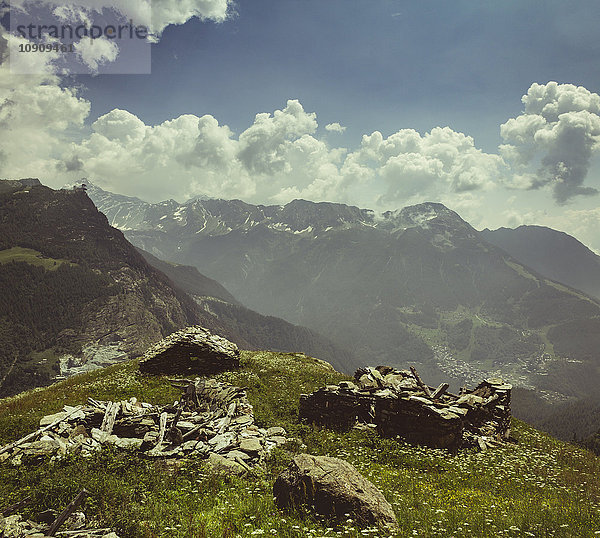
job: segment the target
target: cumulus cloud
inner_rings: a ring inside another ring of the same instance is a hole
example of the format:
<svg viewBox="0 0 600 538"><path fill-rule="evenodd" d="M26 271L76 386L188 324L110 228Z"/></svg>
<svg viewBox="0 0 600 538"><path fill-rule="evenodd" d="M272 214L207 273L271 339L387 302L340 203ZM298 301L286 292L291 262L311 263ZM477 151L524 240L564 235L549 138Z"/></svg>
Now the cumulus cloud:
<svg viewBox="0 0 600 538"><path fill-rule="evenodd" d="M212 116L184 115L156 126L149 126L127 111L116 109L96 120L92 125L92 134L81 142L72 144L64 156L62 171L73 171L118 192L141 194L152 199L175 197L182 199L201 193L224 197L238 197L253 201L285 201L298 196L323 199L334 196L342 181L339 169L345 154L344 148L329 148L326 143L311 136L317 128L316 114L306 112L297 100L290 100L282 110L258 114L253 123L236 137L228 126L222 125Z"/></svg>
<svg viewBox="0 0 600 538"><path fill-rule="evenodd" d="M537 189L543 187L551 187L556 203L563 204L578 195L592 195L598 193L597 189L584 185L593 153L600 149L600 96L582 87L552 82L545 85L533 84L522 99L524 106L523 114L509 120L501 126L501 135L506 143L500 148L502 156L517 169L513 186L517 188ZM535 172L529 171L534 166Z"/></svg>
<svg viewBox="0 0 600 538"><path fill-rule="evenodd" d="M54 177L56 165L61 161L64 148L71 140L67 133L70 129L76 131L82 128L90 110L90 103L79 97L76 89L61 87L50 64L52 53L45 54L27 54L28 61L36 63L36 70L39 74L26 77L11 75L7 61L0 62L0 150L2 157L0 161L0 174L4 177ZM0 41L4 40L0 29Z"/></svg>
<svg viewBox="0 0 600 538"><path fill-rule="evenodd" d="M37 0L11 0L11 10L18 10L25 13L31 11L33 7L39 10L41 6L45 6L62 20L72 22L84 22L93 20L96 15L111 11L121 14L123 20L127 21L131 19L137 24L142 24L150 28L153 33L160 35L168 25L182 25L192 18L222 22L226 20L231 13L233 4L232 0L162 0L158 1L146 0Z"/></svg>
<svg viewBox="0 0 600 538"><path fill-rule="evenodd" d="M326 124L325 128L327 131L332 132L342 133L346 131L346 127L337 122Z"/></svg>
<svg viewBox="0 0 600 538"><path fill-rule="evenodd" d="M257 114L252 124L236 136L227 125L222 125L212 116L185 115L152 127L129 112L117 109L97 119L92 125L92 134L78 143L73 143L65 153L60 170L84 175L110 189L131 194L140 194L153 199L172 197L183 199L202 193L213 196L242 198L250 201L283 203L295 198L377 204L390 207L414 198L450 196L458 203L472 193L490 189L504 167L500 156L487 154L476 148L472 138L447 128L437 128L423 135L413 130L402 130L385 139L378 131L364 136L360 147L352 153L341 147L334 147L314 136L318 126L316 113L305 111L299 100L289 100L283 109Z"/></svg>
<svg viewBox="0 0 600 538"><path fill-rule="evenodd" d="M148 125L127 110L115 109L95 120L88 129L83 129L91 104L80 98L74 90L61 87L55 77L47 75L34 84L3 88L0 103L0 123L11 127L0 134L0 142L6 156L1 169L5 176L38 176L56 186L85 177L111 190L158 200L172 197L185 199L201 193L223 198L240 198L253 202L284 203L294 198L337 201L388 208L425 198L446 199L458 204L466 202L470 195L491 188L504 167L500 156L487 154L476 148L473 139L448 128L436 128L422 135L416 131L404 129L386 138L377 131L363 137L360 147L353 151L331 145L315 136L318 126L316 114L305 110L299 100L290 100L279 110L257 114L251 125L237 135L213 116L184 115L157 125ZM16 143L22 140L32 141L26 150Z"/></svg>
<svg viewBox="0 0 600 538"><path fill-rule="evenodd" d="M266 113L257 114L253 124L239 136L239 141L241 145L239 157L249 171L254 173L271 175L289 170L290 164L286 158L293 146L295 141L303 136L313 134L317 128L316 113L306 113L298 100L289 100L286 107L282 110L277 110L273 115Z"/></svg>
<svg viewBox="0 0 600 538"><path fill-rule="evenodd" d="M385 139L378 130L370 135L364 135L360 149L348 156L348 164L364 177L377 176L383 181L385 191L380 198L380 202L385 203L407 200L416 195L452 193L464 193L492 188L497 178L504 172L505 164L500 156L486 153L476 148L472 138L447 127L437 127L422 135L413 129L403 129Z"/></svg>

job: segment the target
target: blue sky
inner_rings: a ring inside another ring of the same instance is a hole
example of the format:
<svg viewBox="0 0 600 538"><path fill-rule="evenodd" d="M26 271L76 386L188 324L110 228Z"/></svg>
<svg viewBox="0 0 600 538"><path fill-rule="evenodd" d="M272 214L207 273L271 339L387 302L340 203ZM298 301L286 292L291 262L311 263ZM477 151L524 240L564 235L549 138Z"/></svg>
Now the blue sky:
<svg viewBox="0 0 600 538"><path fill-rule="evenodd" d="M500 143L499 124L519 113L521 97L533 82L545 83L551 80L582 85L594 92L600 89L598 23L600 19L600 3L589 1L570 3L550 1L520 1L490 2L454 1L243 0L236 2L236 16L221 24L191 20L182 26L169 26L152 52L152 75L83 77L94 118L118 107L129 110L151 125L184 114L211 114L238 131L246 128L256 113L280 108L290 98L298 98L307 110L316 112L323 123L337 121L347 126L346 141L357 143L362 134L378 130L387 135L407 126L423 132L441 124L472 135L483 149L491 151Z"/></svg>
<svg viewBox="0 0 600 538"><path fill-rule="evenodd" d="M444 202L479 228L538 223L566 231L600 252L600 39L600 2L587 0L567 3L555 1L371 0L155 0L150 24L162 34L153 47L150 75L61 75L52 70L51 57L28 57L44 73L26 78L9 74L0 49L0 97L11 120L0 134L0 176L37 176L53 187L85 177L106 189L155 201L167 198L182 200L199 194L264 203L284 203L294 198L339 201L384 211L427 200ZM119 50L100 40L81 48L81 57L93 66L118 60ZM127 11L152 0L129 4L119 0L68 0L84 3L83 12L110 7L128 17L148 14ZM32 0L50 6L64 0ZM26 0L13 0L12 5L26 6Z"/></svg>

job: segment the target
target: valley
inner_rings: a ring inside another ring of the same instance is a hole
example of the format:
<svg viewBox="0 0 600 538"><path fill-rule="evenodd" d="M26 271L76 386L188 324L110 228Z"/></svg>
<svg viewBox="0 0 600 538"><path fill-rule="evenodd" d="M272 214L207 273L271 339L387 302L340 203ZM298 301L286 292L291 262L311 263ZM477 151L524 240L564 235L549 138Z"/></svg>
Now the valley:
<svg viewBox="0 0 600 538"><path fill-rule="evenodd" d="M434 380L450 375L457 387L482 374L499 375L524 388L538 392L545 401L556 403L579 397L599 381L597 347L600 343L600 304L597 299L567 285L550 279L491 243L453 211L440 204L427 203L381 214L351 206L295 200L284 206L256 206L233 200L195 200L182 204L172 201L150 204L137 199L115 196L92 185L88 193L114 226L121 227L132 243L163 259L194 266L206 275L216 278L244 304L257 311L326 332L337 344L350 347L362 364L416 365ZM589 327L575 338L571 337L573 327Z"/></svg>

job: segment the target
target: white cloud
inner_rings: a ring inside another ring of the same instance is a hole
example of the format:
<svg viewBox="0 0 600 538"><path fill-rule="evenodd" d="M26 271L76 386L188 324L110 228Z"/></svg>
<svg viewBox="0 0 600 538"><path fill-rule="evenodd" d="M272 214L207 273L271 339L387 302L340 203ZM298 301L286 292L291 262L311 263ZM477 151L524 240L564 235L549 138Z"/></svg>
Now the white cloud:
<svg viewBox="0 0 600 538"><path fill-rule="evenodd" d="M534 99L528 106L545 114L525 114L503 125L503 132L514 144L504 147L502 155L486 153L476 147L473 138L446 127L437 127L426 133L404 128L386 138L378 131L363 136L361 143L353 152L315 137L318 127L316 113L305 111L300 102L292 99L278 111L257 114L252 124L238 134L212 116L184 115L157 125L148 125L127 110L115 109L85 126L91 105L72 89L61 87L52 72L34 77L9 76L6 64L0 65L0 177L37 177L56 188L85 176L107 189L156 201L173 197L182 200L201 193L216 197L239 198L256 203L284 203L294 198L337 201L386 210L427 200L441 201L478 226L538 223L561 229L600 249L595 237L600 226L600 210L562 210L551 215L539 210L534 198L547 195L535 192L540 175L519 163L519 173L512 175L511 186L530 191L508 201L511 191L504 190L504 179L509 171L504 160L530 162L527 145L548 147L561 138L560 130L594 131L594 114L587 109L564 112L562 108L593 107L593 101L555 99L547 109Z"/></svg>
<svg viewBox="0 0 600 538"><path fill-rule="evenodd" d="M11 10L19 10L26 13L34 7L38 9L44 5L63 20L71 22L92 21L95 14L110 10L121 14L124 21L133 20L135 24L143 24L158 34L162 33L168 25L180 25L195 17L204 20L211 20L217 22L224 22L230 14L233 4L232 0L87 0L17 0L11 0Z"/></svg>
<svg viewBox="0 0 600 538"><path fill-rule="evenodd" d="M342 133L346 131L346 127L337 122L332 123L328 124L325 127L326 130L330 132Z"/></svg>
<svg viewBox="0 0 600 538"><path fill-rule="evenodd" d="M423 135L411 129L403 129L385 139L378 130L370 135L364 135L360 149L347 157L356 172L361 172L364 178L372 174L383 181L384 192L380 196L380 203L389 204L407 200L415 196L438 196L451 193L457 194L493 188L497 179L504 171L504 161L498 155L488 154L476 148L472 138L447 127L437 127Z"/></svg>
<svg viewBox="0 0 600 538"><path fill-rule="evenodd" d="M593 153L600 149L600 96L582 87L551 82L545 85L533 84L522 100L524 107L523 114L506 122L501 127L501 135L506 143L500 149L501 153L518 171L512 186L516 188L538 189L544 187L551 188L556 202L563 204L578 195L596 195L598 190L584 185Z"/></svg>
<svg viewBox="0 0 600 538"><path fill-rule="evenodd" d="M76 89L64 88L58 85L59 80L52 74L52 69L48 61L52 53L38 54L28 54L32 62L37 62L38 73L44 74L23 76L10 74L8 62L4 61L0 53L0 154L0 175L4 177L55 177L57 165L66 145L70 144L70 138L65 134L68 129L81 129L89 113L90 103L79 97ZM4 38L0 34L0 42L4 42Z"/></svg>
<svg viewBox="0 0 600 538"><path fill-rule="evenodd" d="M254 122L237 136L225 125L220 125L214 117L186 115L151 127L127 111L115 109L92 123L93 133L79 144L75 143L64 153L62 170L81 175L119 192L144 195L153 199L176 197L182 199L201 193L223 197L238 197L255 202L285 202L297 197L319 200L330 200L392 207L412 199L449 197L457 203L474 198L469 193L490 190L504 167L500 156L487 154L476 148L471 138L448 128L436 128L424 135L412 130L402 130L385 139L378 131L364 136L360 148L350 154L344 147L331 147L314 136L318 126L316 114L305 111L298 100L289 100L283 109L256 115Z"/></svg>
<svg viewBox="0 0 600 538"><path fill-rule="evenodd" d="M150 67L150 43L158 41L163 31L170 25L181 25L193 18L223 23L232 13L232 0L12 0L10 9L12 25L17 29L11 36L26 38L36 44L51 42L74 47L76 54L60 54L49 56L56 72L67 74L88 73L97 74L102 66L102 72L119 73L147 73ZM36 56L31 54L18 54L18 44L11 39L12 72L38 74L33 68L29 56Z"/></svg>
<svg viewBox="0 0 600 538"><path fill-rule="evenodd" d="M286 158L296 139L314 133L317 127L316 114L312 113L307 114L298 100L289 100L286 107L282 110L276 110L273 115L266 113L257 114L253 124L240 135L239 139L241 146L239 154L239 158L250 172L260 174L271 174L289 171L290 164Z"/></svg>
<svg viewBox="0 0 600 538"><path fill-rule="evenodd" d="M74 44L74 49L80 56L85 65L87 65L92 73L97 73L99 66L115 61L119 53L119 46L114 42L104 37L96 39L92 39L84 38Z"/></svg>

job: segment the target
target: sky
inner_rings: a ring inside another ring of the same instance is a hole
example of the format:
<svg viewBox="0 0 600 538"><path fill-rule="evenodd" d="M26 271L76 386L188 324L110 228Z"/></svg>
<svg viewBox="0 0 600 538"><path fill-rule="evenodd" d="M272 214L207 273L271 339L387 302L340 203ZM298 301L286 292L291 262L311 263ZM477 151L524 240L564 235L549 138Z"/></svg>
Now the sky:
<svg viewBox="0 0 600 538"><path fill-rule="evenodd" d="M181 201L200 194L266 204L282 204L296 198L342 202L383 211L425 201L440 201L456 211L477 228L539 224L565 231L600 253L600 39L600 2L583 0L569 3L551 1L391 0L183 0L12 0L10 11L5 8L0 39L0 178L36 177L55 188L85 178L105 189L154 201L171 198ZM109 20L107 13L148 26L153 40L134 58L125 42L83 39L75 44L77 64L65 64L65 55L16 52L28 39L9 31L9 23L32 16L33 12L59 14L63 21ZM18 66L32 74L15 74Z"/></svg>

